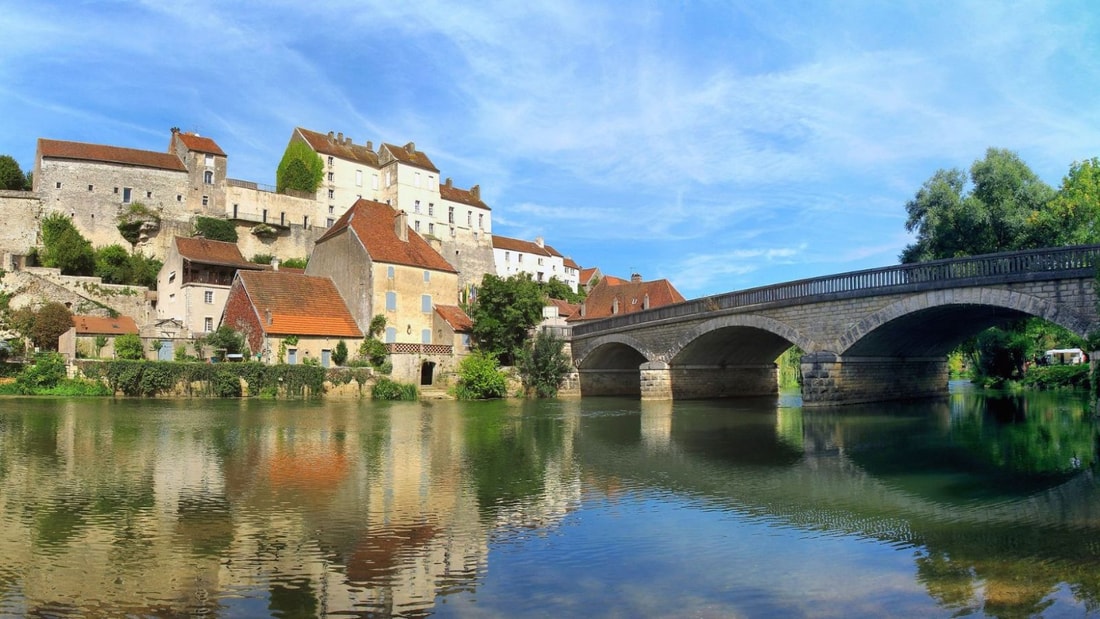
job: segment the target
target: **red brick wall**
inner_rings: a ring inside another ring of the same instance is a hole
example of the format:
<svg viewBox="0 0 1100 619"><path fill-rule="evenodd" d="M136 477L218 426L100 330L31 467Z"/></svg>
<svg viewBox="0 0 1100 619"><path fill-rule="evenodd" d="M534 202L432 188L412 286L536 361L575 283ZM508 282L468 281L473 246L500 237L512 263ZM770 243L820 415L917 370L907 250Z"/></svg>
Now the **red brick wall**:
<svg viewBox="0 0 1100 619"><path fill-rule="evenodd" d="M237 279L231 288L224 312L223 324L246 334L247 341L250 351L254 354L261 351L263 347L264 331L259 317L239 279Z"/></svg>

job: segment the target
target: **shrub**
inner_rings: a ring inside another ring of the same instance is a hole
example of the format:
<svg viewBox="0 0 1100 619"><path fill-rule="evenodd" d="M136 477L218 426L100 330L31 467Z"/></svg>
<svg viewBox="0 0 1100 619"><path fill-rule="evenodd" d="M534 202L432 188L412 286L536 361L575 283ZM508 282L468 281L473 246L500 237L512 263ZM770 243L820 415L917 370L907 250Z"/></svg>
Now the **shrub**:
<svg viewBox="0 0 1100 619"><path fill-rule="evenodd" d="M64 358L58 353L45 353L37 355L32 365L26 366L16 379L17 388L20 393L31 394L56 386L67 377Z"/></svg>
<svg viewBox="0 0 1100 619"><path fill-rule="evenodd" d="M237 242L238 237L235 225L231 222L223 219L199 216L195 218L194 227L194 231L196 235L200 235L207 239L235 243Z"/></svg>
<svg viewBox="0 0 1100 619"><path fill-rule="evenodd" d="M219 370L214 374L213 381L213 390L215 395L222 398L228 398L241 397L242 393L242 389L239 376L227 370Z"/></svg>
<svg viewBox="0 0 1100 619"><path fill-rule="evenodd" d="M306 258L292 258L282 261L281 266L289 268L306 269L308 262L308 257Z"/></svg>
<svg viewBox="0 0 1100 619"><path fill-rule="evenodd" d="M340 340L333 351L332 355L332 359L335 364L342 367L346 362L348 357L348 349L346 343L342 340Z"/></svg>
<svg viewBox="0 0 1100 619"><path fill-rule="evenodd" d="M144 358L144 352L143 345L139 336L131 333L132 334L123 334L116 337L114 343L115 354L118 359L139 360Z"/></svg>
<svg viewBox="0 0 1100 619"><path fill-rule="evenodd" d="M504 397L507 390L507 379L504 373L500 370L498 362L494 355L482 352L476 352L463 359L458 368L458 382L455 392L458 398L464 400L474 400L498 398Z"/></svg>
<svg viewBox="0 0 1100 619"><path fill-rule="evenodd" d="M523 349L517 357L517 365L526 391L540 398L555 397L571 366L570 359L564 352L564 340L546 331L539 331L534 340Z"/></svg>
<svg viewBox="0 0 1100 619"><path fill-rule="evenodd" d="M414 401L419 399L418 389L416 385L400 383L387 378L380 378L373 386L371 390L371 395L373 400L391 400Z"/></svg>
<svg viewBox="0 0 1100 619"><path fill-rule="evenodd" d="M1072 365L1038 366L1031 367L1027 372L1022 381L1023 386L1036 389L1085 388L1089 386L1089 364L1084 364Z"/></svg>

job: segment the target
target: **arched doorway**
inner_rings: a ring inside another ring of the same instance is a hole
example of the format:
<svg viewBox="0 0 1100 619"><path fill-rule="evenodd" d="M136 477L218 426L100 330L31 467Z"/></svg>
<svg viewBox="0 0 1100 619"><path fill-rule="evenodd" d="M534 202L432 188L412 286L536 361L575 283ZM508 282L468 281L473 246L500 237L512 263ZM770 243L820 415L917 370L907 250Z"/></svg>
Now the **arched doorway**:
<svg viewBox="0 0 1100 619"><path fill-rule="evenodd" d="M422 362L421 371L421 375L420 386L429 386L433 384L433 380L436 363L429 361Z"/></svg>

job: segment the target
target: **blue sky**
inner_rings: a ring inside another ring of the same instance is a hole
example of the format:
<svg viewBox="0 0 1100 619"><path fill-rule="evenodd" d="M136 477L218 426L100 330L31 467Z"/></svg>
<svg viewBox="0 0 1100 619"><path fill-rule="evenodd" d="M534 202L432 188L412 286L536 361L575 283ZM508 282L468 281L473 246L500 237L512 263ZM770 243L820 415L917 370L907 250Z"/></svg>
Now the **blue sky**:
<svg viewBox="0 0 1100 619"><path fill-rule="evenodd" d="M1100 155L1100 6L1088 0L1059 2L704 1L404 2L359 0L318 2L0 0L0 150L30 170L38 137L165 151L173 125L211 137L229 154L229 176L273 185L275 169L294 127L341 132L360 142L416 143L461 188L477 184L493 211L494 233L530 240L539 235L583 266L598 266L607 274L668 278L689 297L895 263L907 242L904 204L937 168L968 167L991 146L1014 150L1047 182L1057 187L1072 162Z"/></svg>

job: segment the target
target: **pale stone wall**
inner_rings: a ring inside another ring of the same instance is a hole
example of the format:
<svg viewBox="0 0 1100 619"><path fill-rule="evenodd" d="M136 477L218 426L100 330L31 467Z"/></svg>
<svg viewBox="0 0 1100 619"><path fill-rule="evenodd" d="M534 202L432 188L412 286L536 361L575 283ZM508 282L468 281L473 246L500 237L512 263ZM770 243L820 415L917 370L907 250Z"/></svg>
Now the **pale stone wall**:
<svg viewBox="0 0 1100 619"><path fill-rule="evenodd" d="M375 285L374 270L368 255L358 239L348 229L314 248L305 272L307 275L329 277L333 282L361 331L367 333L371 319L381 310L374 303L375 296L372 291Z"/></svg>
<svg viewBox="0 0 1100 619"><path fill-rule="evenodd" d="M433 327L435 305L457 305L457 278L455 274L402 265L376 263L371 266L372 277L375 282L372 305L376 313L386 315L387 325L396 329L396 343L429 343L446 344L450 342L436 342ZM396 293L396 309L387 309L386 296L391 292ZM430 300L426 309L423 303L423 295L428 295ZM423 335L426 330L431 341L424 341Z"/></svg>
<svg viewBox="0 0 1100 619"><path fill-rule="evenodd" d="M41 202L35 192L0 190L0 220L4 221L0 229L0 253L5 257L0 267L9 271L12 267L12 256L24 256L36 245L40 224Z"/></svg>

